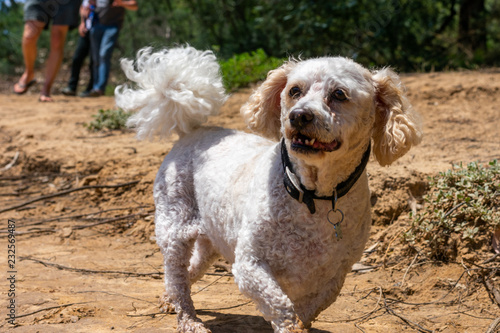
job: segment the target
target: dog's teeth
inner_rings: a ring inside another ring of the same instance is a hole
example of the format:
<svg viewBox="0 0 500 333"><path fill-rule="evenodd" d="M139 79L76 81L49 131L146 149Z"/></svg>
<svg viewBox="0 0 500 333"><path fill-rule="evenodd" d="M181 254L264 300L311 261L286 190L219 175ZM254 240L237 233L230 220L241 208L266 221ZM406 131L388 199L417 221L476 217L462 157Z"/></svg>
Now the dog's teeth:
<svg viewBox="0 0 500 333"><path fill-rule="evenodd" d="M310 140L309 143L311 146L315 143L315 138L314 138Z"/></svg>
<svg viewBox="0 0 500 333"><path fill-rule="evenodd" d="M309 143L310 145L309 140L306 139L305 142L306 145L309 145Z"/></svg>

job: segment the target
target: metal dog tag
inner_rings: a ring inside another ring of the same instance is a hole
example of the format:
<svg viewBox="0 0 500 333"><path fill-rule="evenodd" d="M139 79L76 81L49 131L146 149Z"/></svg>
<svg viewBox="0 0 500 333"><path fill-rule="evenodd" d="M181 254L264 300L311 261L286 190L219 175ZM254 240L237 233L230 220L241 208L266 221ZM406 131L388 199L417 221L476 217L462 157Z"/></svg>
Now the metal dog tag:
<svg viewBox="0 0 500 333"><path fill-rule="evenodd" d="M327 217L328 222L333 225L335 232L335 236L337 240L342 239L343 236L341 226L342 221L343 223L344 218L344 214L341 209L337 209L333 210L333 209L328 212ZM330 218L330 213L336 213L339 212L340 214L340 218L338 222L334 223Z"/></svg>
<svg viewBox="0 0 500 333"><path fill-rule="evenodd" d="M342 236L342 231L340 223L336 223L338 224L334 225L335 235L337 239L342 239L343 235Z"/></svg>

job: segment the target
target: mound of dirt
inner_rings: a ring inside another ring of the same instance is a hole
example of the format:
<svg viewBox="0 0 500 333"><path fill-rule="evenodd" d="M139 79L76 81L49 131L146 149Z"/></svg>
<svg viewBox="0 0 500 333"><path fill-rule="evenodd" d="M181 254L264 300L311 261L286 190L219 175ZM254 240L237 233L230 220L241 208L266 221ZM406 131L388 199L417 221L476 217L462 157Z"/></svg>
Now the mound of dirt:
<svg viewBox="0 0 500 333"><path fill-rule="evenodd" d="M0 325L1 331L28 332L72 331L77 332L175 332L176 322L174 315L159 313L159 298L163 292L161 255L154 241L152 185L158 168L176 138L161 142L138 142L131 131L90 133L84 127L100 109L115 108L112 97L88 99L55 95L56 103L38 103L36 87L25 96L0 93L0 219L4 221L0 238L3 249L7 248L8 220L15 221L16 271L15 295L17 319L15 327L4 320ZM404 331L441 332L485 332L498 316L499 304L498 259L486 260L493 256L493 252L484 252L476 263L457 262L445 264L431 261L402 245L401 235L409 226L409 211L418 208L428 188L427 177L449 168L453 162L487 161L500 157L500 111L499 102L500 72L486 71L403 75L410 100L423 117L425 138L421 144L389 168L380 167L373 159L368 165L373 207L373 229L364 256L349 275L339 299L319 316L310 332L400 332ZM272 332L270 325L263 320L253 304L238 292L228 266L221 261L199 282L193 286L193 298L199 315L214 332ZM233 94L219 116L210 120L211 124L245 130L238 110L251 93L249 88ZM9 290L4 277L1 292L5 312Z"/></svg>

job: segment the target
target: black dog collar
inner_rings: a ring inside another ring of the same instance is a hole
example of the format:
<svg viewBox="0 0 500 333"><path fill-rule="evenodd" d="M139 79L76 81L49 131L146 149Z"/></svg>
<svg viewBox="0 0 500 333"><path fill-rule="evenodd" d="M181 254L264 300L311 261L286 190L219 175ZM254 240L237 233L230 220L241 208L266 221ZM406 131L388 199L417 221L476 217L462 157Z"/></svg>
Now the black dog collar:
<svg viewBox="0 0 500 333"><path fill-rule="evenodd" d="M323 200L328 200L332 201L332 210L336 211L336 200L347 194L357 181L362 174L369 160L371 149L371 143L369 144L367 149L364 154L360 163L349 177L334 188L332 196L324 196L320 197L316 195L314 190L307 190L300 182L299 178L294 174L292 165L283 139L281 142L281 155L284 174L284 182L285 188L291 197L302 203L302 202L306 204L311 214L314 214L316 210L314 202L314 199Z"/></svg>

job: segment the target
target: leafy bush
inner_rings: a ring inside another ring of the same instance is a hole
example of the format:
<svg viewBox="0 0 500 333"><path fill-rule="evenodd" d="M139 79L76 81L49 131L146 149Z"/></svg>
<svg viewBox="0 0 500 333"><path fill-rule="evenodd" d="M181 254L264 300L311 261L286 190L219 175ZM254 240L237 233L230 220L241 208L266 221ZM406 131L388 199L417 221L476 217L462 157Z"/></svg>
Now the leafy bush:
<svg viewBox="0 0 500 333"><path fill-rule="evenodd" d="M220 63L226 89L232 91L258 81L265 79L269 71L278 67L283 63L283 60L267 56L265 52L261 49L259 49L250 53L244 53L236 55L229 59Z"/></svg>
<svg viewBox="0 0 500 333"><path fill-rule="evenodd" d="M487 168L476 162L470 163L465 167L461 163L450 170L430 179L431 190L425 198L425 206L423 211L413 216L411 229L405 233L405 240L413 245L420 242L424 245L427 253L432 258L447 261L456 257L460 252L465 253L472 250L476 251L483 246L489 246L492 234L500 225L500 192L500 166L497 160L492 160Z"/></svg>
<svg viewBox="0 0 500 333"><path fill-rule="evenodd" d="M166 1L141 1L140 10L127 13L118 46L113 53L113 75L118 72L119 58L132 58L138 50L147 45L153 46L176 45L187 43L199 49L215 49L220 57L227 59L233 55L261 48L270 56L281 57L300 54L305 58L332 55L347 56L368 67L380 67L388 65L402 71L422 71L445 70L462 67L473 68L500 64L500 2L495 0L477 1L403 1L399 0L385 1L355 0L323 1L299 0L283 4L277 1L222 1L212 0L198 1L170 0ZM21 42L23 31L23 9L25 0L1 0L0 5L0 73L19 76L24 69ZM49 53L50 33L45 30L38 42L37 70L42 67ZM64 63L70 63L78 37L77 28L68 33ZM477 41L473 46L469 41Z"/></svg>
<svg viewBox="0 0 500 333"><path fill-rule="evenodd" d="M109 109L108 110L100 109L97 115L91 116L95 119L88 124L85 123L84 125L88 130L93 131L100 131L106 129L111 130L115 130L122 129L126 128L126 120L130 117L131 113L126 112L120 109L113 110Z"/></svg>

